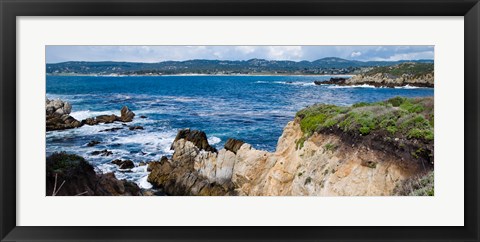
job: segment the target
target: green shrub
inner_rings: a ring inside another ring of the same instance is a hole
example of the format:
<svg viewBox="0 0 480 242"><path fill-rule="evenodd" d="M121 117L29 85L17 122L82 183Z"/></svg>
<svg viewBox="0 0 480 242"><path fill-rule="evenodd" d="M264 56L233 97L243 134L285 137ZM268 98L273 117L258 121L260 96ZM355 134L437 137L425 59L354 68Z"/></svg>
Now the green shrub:
<svg viewBox="0 0 480 242"><path fill-rule="evenodd" d="M393 107L398 107L404 103L406 99L407 98L397 96L397 97L392 98L387 100L386 102L392 104Z"/></svg>
<svg viewBox="0 0 480 242"><path fill-rule="evenodd" d="M363 102L355 104L350 107L341 107L333 105L317 104L299 111L296 116L300 118L300 125L306 139L315 132L320 132L328 128L337 127L345 132L367 135L377 131L383 131L393 137L403 136L412 139L422 139L428 141L433 140L433 98L422 98L414 99L402 97L395 97L383 102L371 103L365 103ZM305 140L299 140L296 147L303 147L302 143Z"/></svg>

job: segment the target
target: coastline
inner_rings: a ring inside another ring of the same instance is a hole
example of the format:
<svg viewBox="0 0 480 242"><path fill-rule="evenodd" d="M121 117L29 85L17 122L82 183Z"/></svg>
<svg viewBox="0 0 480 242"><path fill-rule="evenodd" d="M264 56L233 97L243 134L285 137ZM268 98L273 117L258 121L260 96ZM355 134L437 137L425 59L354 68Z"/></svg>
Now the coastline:
<svg viewBox="0 0 480 242"><path fill-rule="evenodd" d="M352 77L356 74L299 74L277 74L273 73L263 74L180 74L158 75L114 75L110 74L106 75L94 74L70 74L66 73L60 74L54 74L48 73L45 75L50 76L83 76L106 77L157 77L166 76L164 77L173 76L316 76L323 77L327 76L344 77Z"/></svg>
<svg viewBox="0 0 480 242"><path fill-rule="evenodd" d="M251 145L239 140L229 139L221 151L211 147L205 133L201 131L180 130L172 144L173 156L142 164L151 172L148 176L148 182L152 183L156 189L160 189L170 195L274 195L392 195L400 183L424 174L425 164L433 170L433 146L418 146L418 142L410 142L406 136L394 136L387 140L376 140L376 135L359 128L364 135L358 135L337 129L329 129L312 133L303 127L305 120L309 119L309 107L297 112L297 117L286 126L274 152L253 149ZM414 113L423 112L424 108L418 109L420 104L433 109L431 98L414 100L404 99L393 99L384 101L394 106L388 107L389 112L396 112L396 106ZM361 177L376 170L380 171L381 176L394 176L399 182L389 182L387 187L383 187L376 181L367 186L376 188L368 192L361 187L367 185ZM362 176L345 176L350 180L363 185L352 190L345 189L345 181L340 180L345 169L360 169ZM137 165L128 160L115 160L111 162L123 169L136 169ZM343 109L364 109L370 106L375 109L377 104L358 103L350 107L337 107ZM316 163L318 159L325 163L326 171L323 167L315 174ZM324 178L337 184L335 190L325 186ZM265 176L275 178L266 188L262 186ZM346 153L349 161L346 167L339 162ZM61 109L68 116L68 104L64 103ZM195 176L195 183L186 187L184 183L192 179ZM117 116L112 122L130 121ZM114 175L109 175L109 182L118 183ZM316 185L306 190L301 186L311 183ZM403 165L398 166L399 153ZM98 153L108 155L108 149ZM123 195L120 190L111 194ZM401 173L402 169L407 169L409 173ZM129 112L125 111L122 116L126 117ZM164 183L169 180L174 180L174 183ZM145 193L151 189L141 189ZM393 173L391 169L400 169ZM330 173L336 176L325 176ZM93 122L87 125L97 125ZM129 162L128 167L122 167ZM134 117L133 112L129 117ZM310 174L308 177L302 174Z"/></svg>

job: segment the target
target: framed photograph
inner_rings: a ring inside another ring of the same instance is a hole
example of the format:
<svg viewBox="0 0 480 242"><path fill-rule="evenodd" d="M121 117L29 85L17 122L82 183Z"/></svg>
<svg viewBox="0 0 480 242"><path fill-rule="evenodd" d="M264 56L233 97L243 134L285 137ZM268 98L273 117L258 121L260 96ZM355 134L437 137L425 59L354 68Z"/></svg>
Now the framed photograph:
<svg viewBox="0 0 480 242"><path fill-rule="evenodd" d="M228 1L124 1L94 2L74 1L40 2L2 1L1 70L1 181L1 241L144 241L198 240L241 241L282 240L356 241L361 240L409 241L428 240L478 241L478 159L479 5L478 1L306 1L295 2L281 1L242 2Z"/></svg>

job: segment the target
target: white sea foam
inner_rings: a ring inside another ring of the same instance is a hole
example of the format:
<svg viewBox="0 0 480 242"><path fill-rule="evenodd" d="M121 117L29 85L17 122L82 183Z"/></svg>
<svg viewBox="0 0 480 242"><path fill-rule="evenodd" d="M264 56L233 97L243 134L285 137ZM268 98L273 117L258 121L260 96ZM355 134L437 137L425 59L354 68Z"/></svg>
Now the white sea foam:
<svg viewBox="0 0 480 242"><path fill-rule="evenodd" d="M418 89L422 87L419 87L413 86L407 85L403 86L399 86L394 88L401 89Z"/></svg>
<svg viewBox="0 0 480 242"><path fill-rule="evenodd" d="M212 145L213 145L217 144L221 142L221 139L217 137L213 136L212 136L207 139L209 144Z"/></svg>
<svg viewBox="0 0 480 242"><path fill-rule="evenodd" d="M376 88L378 87L376 87L372 85L362 84L364 85L358 85L342 86L332 85L328 85L327 84L328 88L333 89L338 89L355 88ZM383 88L384 87L379 87L379 88Z"/></svg>
<svg viewBox="0 0 480 242"><path fill-rule="evenodd" d="M148 175L146 175L144 176L138 180L137 179L136 184L141 188L146 189L150 189L154 186L152 184L148 182Z"/></svg>
<svg viewBox="0 0 480 242"><path fill-rule="evenodd" d="M287 81L276 81L272 82L264 81L256 81L255 83L263 84L267 84L271 83L276 84L288 85L301 86L313 86L316 85L312 82L299 82L291 81L293 82Z"/></svg>
<svg viewBox="0 0 480 242"><path fill-rule="evenodd" d="M121 144L137 144L143 146L142 151L146 153L157 153L160 151L167 154L171 154L170 146L175 138L176 134L172 129L171 131L163 132L138 133L131 135L118 137L114 137L110 142Z"/></svg>
<svg viewBox="0 0 480 242"><path fill-rule="evenodd" d="M109 115L114 114L119 115L121 111L117 110L99 111L82 110L80 111L75 111L70 113L71 116L78 120L83 120L83 119L95 117L101 115Z"/></svg>

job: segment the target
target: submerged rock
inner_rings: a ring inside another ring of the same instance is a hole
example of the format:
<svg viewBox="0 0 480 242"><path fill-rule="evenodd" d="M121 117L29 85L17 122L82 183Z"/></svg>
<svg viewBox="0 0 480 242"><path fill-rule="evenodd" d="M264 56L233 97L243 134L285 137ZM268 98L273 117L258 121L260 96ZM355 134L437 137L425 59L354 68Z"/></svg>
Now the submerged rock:
<svg viewBox="0 0 480 242"><path fill-rule="evenodd" d="M111 132L123 129L123 127L113 127L115 128L111 128L99 131L100 132Z"/></svg>
<svg viewBox="0 0 480 242"><path fill-rule="evenodd" d="M129 130L143 130L145 129L141 126L131 126L130 125Z"/></svg>
<svg viewBox="0 0 480 242"><path fill-rule="evenodd" d="M91 155L98 155L105 156L109 156L113 154L113 152L109 151L105 149L106 150L95 151L91 152Z"/></svg>
<svg viewBox="0 0 480 242"><path fill-rule="evenodd" d="M94 141L90 141L89 143L87 143L88 148L89 147L97 146L95 145L102 143L99 141L93 140Z"/></svg>

